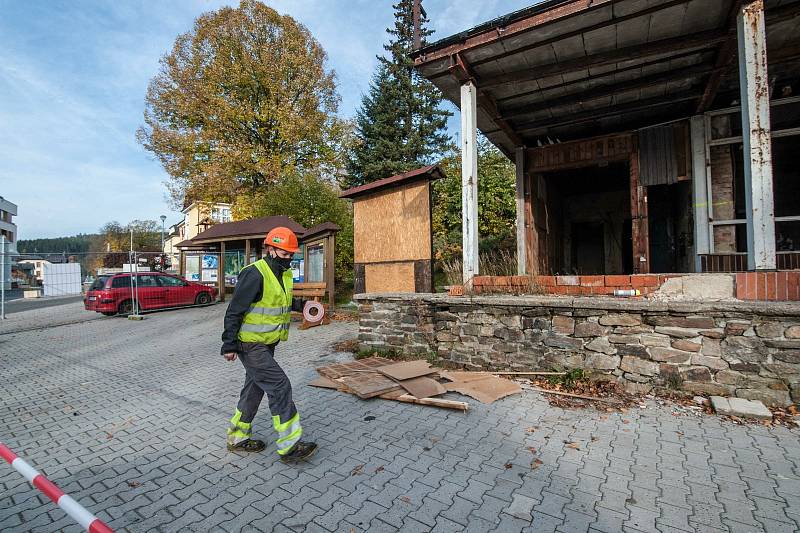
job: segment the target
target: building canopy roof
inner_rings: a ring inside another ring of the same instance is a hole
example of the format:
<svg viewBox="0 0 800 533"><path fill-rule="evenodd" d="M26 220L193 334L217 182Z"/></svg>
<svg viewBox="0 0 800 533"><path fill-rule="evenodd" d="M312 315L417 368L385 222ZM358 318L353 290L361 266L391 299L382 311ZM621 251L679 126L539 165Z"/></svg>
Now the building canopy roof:
<svg viewBox="0 0 800 533"><path fill-rule="evenodd" d="M444 174L438 165L431 165L412 170L380 180L360 186L348 189L340 193L340 198L355 198L363 195L373 193L388 188L415 181L432 180L443 178Z"/></svg>
<svg viewBox="0 0 800 533"><path fill-rule="evenodd" d="M628 130L688 117L716 107L726 107L738 103L736 16L740 1L732 0L551 0L526 8L422 47L413 54L418 71L442 90L446 98L460 106L460 85L471 79L476 85L478 96L478 128L509 157L516 147L539 145ZM770 78L776 78L778 91L783 80L796 80L800 71L800 32L796 31L800 10L800 0L765 0Z"/></svg>
<svg viewBox="0 0 800 533"><path fill-rule="evenodd" d="M218 224L212 226L192 239L183 241L177 244L177 247L182 248L205 245L222 241L252 238L262 238L272 229L282 226L290 229L297 234L301 242L307 238L321 234L326 231L337 232L341 229L335 224L328 222L307 229L287 216L280 215L276 216L263 217Z"/></svg>

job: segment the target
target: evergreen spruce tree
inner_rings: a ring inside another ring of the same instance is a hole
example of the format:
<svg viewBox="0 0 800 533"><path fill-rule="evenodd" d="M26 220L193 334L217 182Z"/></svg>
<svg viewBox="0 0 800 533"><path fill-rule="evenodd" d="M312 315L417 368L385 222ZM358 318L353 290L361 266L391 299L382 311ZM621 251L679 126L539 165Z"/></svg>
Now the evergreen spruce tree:
<svg viewBox="0 0 800 533"><path fill-rule="evenodd" d="M348 162L348 175L341 185L348 187L360 185L374 181L433 162L449 148L449 138L446 132L447 119L452 113L441 109L442 96L438 89L415 70L410 55L413 48L413 0L400 0L393 6L395 13L394 27L386 30L390 36L389 44L384 45L387 57L379 56L380 65L372 80L368 94L363 97L361 106L356 117L356 141ZM433 32L424 29L427 19L423 16L421 24L423 38Z"/></svg>

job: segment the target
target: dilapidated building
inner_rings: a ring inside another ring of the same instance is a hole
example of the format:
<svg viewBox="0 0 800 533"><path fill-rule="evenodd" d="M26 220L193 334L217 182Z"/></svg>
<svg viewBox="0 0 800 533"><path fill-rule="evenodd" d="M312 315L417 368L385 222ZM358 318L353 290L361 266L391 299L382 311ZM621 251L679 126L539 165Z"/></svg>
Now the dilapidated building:
<svg viewBox="0 0 800 533"><path fill-rule="evenodd" d="M788 0L550 0L421 47L414 54L416 68L461 109L464 212L463 223L465 283L478 274L477 167L476 131L480 131L517 164L517 231L519 272L530 274L629 274L797 269L800 262L800 1Z"/></svg>

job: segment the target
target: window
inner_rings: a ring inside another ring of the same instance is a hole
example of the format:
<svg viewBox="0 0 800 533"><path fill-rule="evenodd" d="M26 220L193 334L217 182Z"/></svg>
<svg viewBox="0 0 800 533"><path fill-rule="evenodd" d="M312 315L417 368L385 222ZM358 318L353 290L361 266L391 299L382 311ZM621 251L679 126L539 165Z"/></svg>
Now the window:
<svg viewBox="0 0 800 533"><path fill-rule="evenodd" d="M162 286L167 287L180 287L184 286L184 282L181 279L169 276L159 276L158 279Z"/></svg>
<svg viewBox="0 0 800 533"><path fill-rule="evenodd" d="M324 246L321 244L316 244L308 247L307 251L308 257L308 263L307 267L308 277L305 281L312 282L320 282L324 281Z"/></svg>
<svg viewBox="0 0 800 533"><path fill-rule="evenodd" d="M159 286L157 282L156 277L152 275L139 275L137 278L138 285L140 288L145 287L157 287Z"/></svg>
<svg viewBox="0 0 800 533"><path fill-rule="evenodd" d="M105 287L106 283L111 276L98 276L94 281L88 290L101 290ZM38 271L36 273L38 276Z"/></svg>
<svg viewBox="0 0 800 533"><path fill-rule="evenodd" d="M128 288L131 286L130 281L130 276L121 276L113 278L112 284L112 288Z"/></svg>

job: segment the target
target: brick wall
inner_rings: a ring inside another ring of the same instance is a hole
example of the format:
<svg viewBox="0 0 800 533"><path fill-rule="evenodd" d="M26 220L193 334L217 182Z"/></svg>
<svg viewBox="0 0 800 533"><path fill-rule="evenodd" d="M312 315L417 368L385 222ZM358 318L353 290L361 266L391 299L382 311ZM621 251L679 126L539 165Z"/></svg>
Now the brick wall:
<svg viewBox="0 0 800 533"><path fill-rule="evenodd" d="M618 289L628 290L637 289L644 296L654 293L668 278L679 276L675 274L647 275L594 275L572 276L536 276L532 278L525 276L476 276L473 280L473 292L477 294L504 293L511 293L522 294L536 292L546 294L557 295L590 296L588 295L606 296L613 295L614 291Z"/></svg>
<svg viewBox="0 0 800 533"><path fill-rule="evenodd" d="M779 271L775 272L752 272L736 274L736 296L738 300L753 301L800 301L800 271Z"/></svg>

